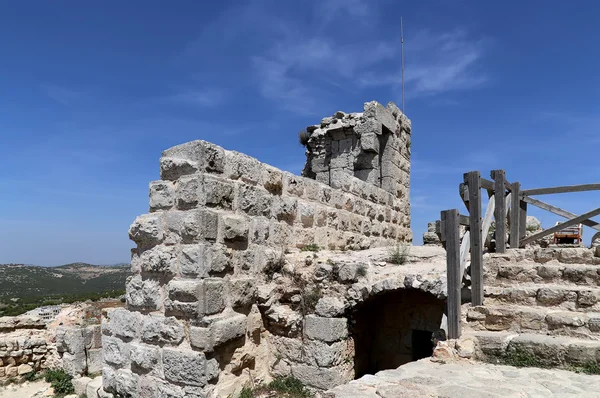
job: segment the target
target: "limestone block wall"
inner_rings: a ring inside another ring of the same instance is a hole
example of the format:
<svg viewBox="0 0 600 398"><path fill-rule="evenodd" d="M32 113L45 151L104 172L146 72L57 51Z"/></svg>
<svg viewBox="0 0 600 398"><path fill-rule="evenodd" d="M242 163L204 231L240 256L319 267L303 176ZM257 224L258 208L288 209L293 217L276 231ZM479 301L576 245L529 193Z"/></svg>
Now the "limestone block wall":
<svg viewBox="0 0 600 398"><path fill-rule="evenodd" d="M56 328L55 333L56 349L61 360L61 367L68 373L73 376L96 374L102 371L102 350L101 325L91 325L89 326L60 326Z"/></svg>
<svg viewBox="0 0 600 398"><path fill-rule="evenodd" d="M0 380L11 378L16 378L25 374L55 366L57 362L56 348L52 343L48 333L45 327L45 323L40 317L21 316L17 317L0 317Z"/></svg>
<svg viewBox="0 0 600 398"><path fill-rule="evenodd" d="M150 213L138 217L129 230L130 237L137 245L131 255L134 274L126 285L127 309L108 310L102 326L104 390L124 396L149 396L198 397L211 396L217 383L239 376L246 365L268 347L262 337L261 315L256 304L259 286L270 269L278 269L287 248L313 245L333 249L362 249L411 241L410 214L405 201L380 188L344 172L332 173L331 186L309 178L299 177L264 164L248 156L202 141L195 141L174 147L164 152L160 162L161 180L150 183ZM247 355L237 355L240 343L253 352Z"/></svg>
<svg viewBox="0 0 600 398"><path fill-rule="evenodd" d="M306 145L307 162L302 174L329 185L335 181L334 174L340 172L352 175L374 186L379 187L405 201L405 206L409 207L411 136L411 122L392 101L385 107L375 101L364 103L364 112L347 114L343 112L336 112L333 116L322 119L320 124L307 127L307 131L310 135Z"/></svg>

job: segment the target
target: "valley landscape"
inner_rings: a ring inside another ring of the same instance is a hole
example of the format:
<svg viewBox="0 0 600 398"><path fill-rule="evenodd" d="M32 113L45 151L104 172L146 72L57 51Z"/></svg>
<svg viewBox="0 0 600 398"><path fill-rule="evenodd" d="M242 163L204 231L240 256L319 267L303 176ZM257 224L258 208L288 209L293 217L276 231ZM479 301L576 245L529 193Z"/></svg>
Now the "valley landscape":
<svg viewBox="0 0 600 398"><path fill-rule="evenodd" d="M130 275L130 266L126 264L103 266L84 263L72 263L54 267L47 267L19 264L0 264L0 316L9 316L18 315L41 306L52 305L82 301L118 297L124 294L125 279Z"/></svg>

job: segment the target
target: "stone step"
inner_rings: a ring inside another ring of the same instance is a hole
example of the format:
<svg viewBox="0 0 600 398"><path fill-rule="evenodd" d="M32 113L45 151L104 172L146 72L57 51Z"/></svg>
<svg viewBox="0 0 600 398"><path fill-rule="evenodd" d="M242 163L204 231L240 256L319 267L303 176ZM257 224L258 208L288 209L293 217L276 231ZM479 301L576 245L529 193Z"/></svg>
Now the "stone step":
<svg viewBox="0 0 600 398"><path fill-rule="evenodd" d="M472 332L463 334L460 339L473 339L475 343L475 354L477 358L491 362L502 362L502 357L510 356L511 353L525 353L530 357L534 357L538 363L547 366L568 368L600 363L600 341L589 340L562 336L551 336L525 333L521 334L508 332Z"/></svg>
<svg viewBox="0 0 600 398"><path fill-rule="evenodd" d="M566 311L562 308L550 307L528 307L524 306L500 304L501 305L491 305L468 307L465 318L464 329L478 331L510 331L518 333L533 333L551 335L576 337L583 339L600 341L600 313Z"/></svg>
<svg viewBox="0 0 600 398"><path fill-rule="evenodd" d="M531 306L558 307L570 311L596 311L600 312L600 288L586 286L558 284L537 284L529 283L529 284L502 286L484 286L485 303L494 305L502 303L507 303Z"/></svg>
<svg viewBox="0 0 600 398"><path fill-rule="evenodd" d="M529 262L521 263L509 263L493 266L486 270L485 281L485 285L496 285L508 282L539 283L550 283L600 286L600 265L564 264L555 263L547 264L540 264Z"/></svg>

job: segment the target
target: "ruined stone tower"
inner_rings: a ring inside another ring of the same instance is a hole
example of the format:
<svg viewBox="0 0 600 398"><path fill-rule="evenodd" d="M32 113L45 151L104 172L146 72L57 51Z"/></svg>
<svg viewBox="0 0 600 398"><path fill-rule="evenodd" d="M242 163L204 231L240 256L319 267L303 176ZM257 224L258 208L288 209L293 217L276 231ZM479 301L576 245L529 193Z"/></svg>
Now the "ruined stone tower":
<svg viewBox="0 0 600 398"><path fill-rule="evenodd" d="M391 101L386 108L374 101L365 104L363 113L346 114L338 111L333 117L325 117L319 125L308 126L307 131L310 135L307 145L307 162L303 171L303 175L332 186L336 184L336 174L344 173L383 189L406 202L409 209L411 122Z"/></svg>
<svg viewBox="0 0 600 398"><path fill-rule="evenodd" d="M335 250L356 250L411 242L409 192L410 122L392 103L386 108L375 102L365 104L364 113L346 114L341 112L308 129L311 134L307 147L307 164L301 177L276 169L248 156L202 141L189 142L164 151L160 163L161 180L150 183L150 212L135 219L128 236L136 243L131 262L133 276L126 285L127 308L109 311L103 321L104 390L126 397L202 397L225 396L248 380L248 376L266 379L275 374L293 374L314 388L325 389L350 379L354 376L345 307L368 296L349 287L361 274L357 265L333 274L339 279L331 282L343 299L335 301L337 308L310 313L285 289L305 276L299 274L294 278L284 269L286 253L291 249L313 246ZM279 358L280 352L292 344L308 351L301 357ZM323 292L322 300L331 298L325 286L315 285L317 279L310 277L302 285ZM336 360L313 359L325 353ZM302 345L305 334L311 344Z"/></svg>

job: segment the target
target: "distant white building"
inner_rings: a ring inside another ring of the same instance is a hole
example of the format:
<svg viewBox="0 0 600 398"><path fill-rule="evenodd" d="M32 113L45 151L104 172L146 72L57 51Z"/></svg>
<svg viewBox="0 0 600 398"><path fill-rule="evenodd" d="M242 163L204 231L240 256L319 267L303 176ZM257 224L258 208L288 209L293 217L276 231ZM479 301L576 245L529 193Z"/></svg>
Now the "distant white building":
<svg viewBox="0 0 600 398"><path fill-rule="evenodd" d="M49 322L55 319L61 311L61 307L57 305L49 306L39 307L35 309L28 312L27 314L37 316L43 319L44 321Z"/></svg>

